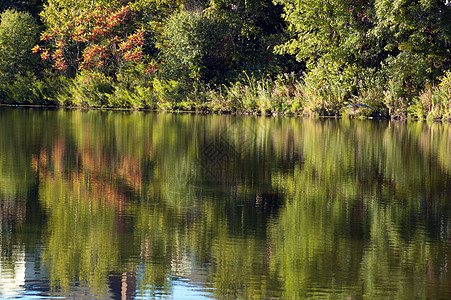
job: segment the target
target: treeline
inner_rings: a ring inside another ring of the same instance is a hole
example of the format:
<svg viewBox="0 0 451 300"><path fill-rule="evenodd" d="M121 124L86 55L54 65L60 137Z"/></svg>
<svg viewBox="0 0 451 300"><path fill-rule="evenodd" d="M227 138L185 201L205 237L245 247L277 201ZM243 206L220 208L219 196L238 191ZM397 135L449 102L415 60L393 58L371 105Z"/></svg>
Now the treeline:
<svg viewBox="0 0 451 300"><path fill-rule="evenodd" d="M0 45L0 102L12 104L55 104L64 106L138 108L272 114L347 115L346 105L354 103L363 103L369 106L361 114L379 116L451 119L451 8L445 0L403 1L376 0L364 1L325 0L260 0L237 1L217 0L113 0L47 0L19 1L11 0L1 2Z"/></svg>

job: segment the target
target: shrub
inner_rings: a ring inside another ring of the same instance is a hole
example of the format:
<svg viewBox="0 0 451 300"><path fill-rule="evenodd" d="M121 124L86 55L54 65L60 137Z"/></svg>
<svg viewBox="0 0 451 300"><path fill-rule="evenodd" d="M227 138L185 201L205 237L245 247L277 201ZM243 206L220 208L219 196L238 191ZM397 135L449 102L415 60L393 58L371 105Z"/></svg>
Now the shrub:
<svg viewBox="0 0 451 300"><path fill-rule="evenodd" d="M420 92L418 99L417 99L409 110L410 114L414 116L422 119L424 118L437 120L442 119L451 120L451 69L443 76L439 85L435 86L427 86L424 90Z"/></svg>
<svg viewBox="0 0 451 300"><path fill-rule="evenodd" d="M114 90L112 79L107 77L102 73L95 71L80 71L71 82L66 90L60 95L59 100L60 104L67 106L79 106L86 107L84 106L97 107L107 107L116 106L109 102Z"/></svg>
<svg viewBox="0 0 451 300"><path fill-rule="evenodd" d="M116 107L141 108L155 108L157 103L157 95L153 92L152 83L154 76L155 64L150 64L138 63L136 64L132 64L121 69L117 75L114 85L114 93L110 98L110 104Z"/></svg>
<svg viewBox="0 0 451 300"><path fill-rule="evenodd" d="M51 77L43 79L39 79L31 73L27 73L24 75L16 74L13 80L0 82L0 95L1 103L10 104L37 104L41 105L56 104L55 98L56 96L57 85Z"/></svg>
<svg viewBox="0 0 451 300"><path fill-rule="evenodd" d="M253 73L249 74L243 71L238 81L227 86L223 85L216 91L205 92L209 107L214 111L254 113L268 114L281 113L299 113L301 105L300 100L299 83L295 79L295 73L285 73L277 77L276 80L272 80L268 74L259 78L255 77Z"/></svg>
<svg viewBox="0 0 451 300"><path fill-rule="evenodd" d="M337 115L339 111L356 92L357 85L360 79L361 73L359 69L353 65L344 65L337 62L333 62L321 60L312 70L305 74L301 89L303 100L303 113L310 115Z"/></svg>
<svg viewBox="0 0 451 300"><path fill-rule="evenodd" d="M382 100L385 98L384 89L387 80L385 74L379 70L376 70L372 68L368 68L362 70L357 83L356 88L356 94L351 101L355 103L361 103L366 104L372 107L374 109L366 109L360 111L360 115L365 116L389 116L389 112L388 109Z"/></svg>
<svg viewBox="0 0 451 300"><path fill-rule="evenodd" d="M177 109L178 103L182 101L183 95L182 88L180 82L173 80L166 80L155 78L153 80L153 90L155 94L158 99L158 106L163 109Z"/></svg>

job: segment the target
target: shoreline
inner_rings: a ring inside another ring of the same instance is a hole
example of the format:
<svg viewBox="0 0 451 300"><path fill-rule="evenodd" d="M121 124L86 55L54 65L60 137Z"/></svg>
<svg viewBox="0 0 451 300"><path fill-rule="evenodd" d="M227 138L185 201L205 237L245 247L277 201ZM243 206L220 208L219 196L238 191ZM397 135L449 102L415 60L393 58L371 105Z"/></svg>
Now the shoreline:
<svg viewBox="0 0 451 300"><path fill-rule="evenodd" d="M392 120L397 121L428 121L449 123L449 120L444 120L440 119L436 120L419 119L411 116L407 116L403 118L387 116L383 116L347 115L323 115L284 113L266 113L246 111L245 112L231 111L198 110L168 110L151 108L101 107L82 107L72 106L48 105L26 104L6 104L0 103L0 108L20 108L31 109L54 110L85 111L103 111L132 112L144 112L159 113L180 114L203 115L222 115L245 116L263 117L274 118L280 117L289 118L302 118L325 119L347 119L370 120L383 120L388 121Z"/></svg>

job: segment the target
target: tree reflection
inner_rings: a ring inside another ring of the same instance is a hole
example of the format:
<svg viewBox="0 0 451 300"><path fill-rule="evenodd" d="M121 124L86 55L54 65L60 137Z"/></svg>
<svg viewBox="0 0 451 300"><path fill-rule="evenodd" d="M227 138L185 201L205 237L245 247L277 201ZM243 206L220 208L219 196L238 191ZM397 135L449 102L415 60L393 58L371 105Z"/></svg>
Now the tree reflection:
<svg viewBox="0 0 451 300"><path fill-rule="evenodd" d="M427 295L428 281L438 279L434 276L426 277L432 247L442 247L440 243L430 243L430 234L426 216L433 216L433 212L423 207L425 195L437 202L433 205L442 207L449 196L447 174L436 171L441 167L438 161L425 158L418 146L415 136L402 125L392 123L388 128L365 122L354 127L355 123L330 121L326 122L315 122L300 133L303 138L301 143L305 159L303 164L295 167L292 175L282 175L278 182L289 183L287 191L288 200L283 212L271 228L275 246L275 258L271 261L273 269L278 271L284 282L284 298L296 298L317 295L367 296L371 298L389 297L394 298L421 298Z"/></svg>
<svg viewBox="0 0 451 300"><path fill-rule="evenodd" d="M34 124L30 127L15 125L10 133L0 133L1 156L0 165L0 186L2 227L20 223L16 239L2 238L2 250L9 240L14 244L27 242L30 223L38 227L43 250L42 256L43 270L48 273L52 291L70 295L76 284L99 296L119 293L130 296L138 294L154 296L171 294L176 281L183 278L221 298L384 297L441 297L449 295L448 280L450 194L449 129L447 125L346 120L312 120L219 116L203 116L121 112L45 112L15 111L0 120L13 123L16 118ZM2 262L8 256L2 251Z"/></svg>

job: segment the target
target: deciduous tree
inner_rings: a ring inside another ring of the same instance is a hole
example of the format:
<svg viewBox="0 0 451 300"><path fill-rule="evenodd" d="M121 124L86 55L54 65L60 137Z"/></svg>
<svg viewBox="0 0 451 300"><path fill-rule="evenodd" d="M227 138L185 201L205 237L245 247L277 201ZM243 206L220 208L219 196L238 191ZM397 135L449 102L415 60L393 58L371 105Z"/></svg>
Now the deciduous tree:
<svg viewBox="0 0 451 300"><path fill-rule="evenodd" d="M32 71L36 66L37 60L38 57L31 54L31 49L38 40L39 36L38 26L35 19L28 12L19 12L14 10L8 9L1 14L0 31L0 75L3 80L11 80L15 75L24 73L28 71Z"/></svg>
<svg viewBox="0 0 451 300"><path fill-rule="evenodd" d="M77 70L94 69L113 76L119 67L127 61L139 62L143 57L144 31L136 25L137 13L128 6L121 6L113 1L100 1L96 3L89 1L73 1L74 3L67 1L51 0L41 14L48 29L40 36L44 46L36 46L33 50L40 53L43 59L52 61L55 68L61 70L66 70L73 75Z"/></svg>
<svg viewBox="0 0 451 300"><path fill-rule="evenodd" d="M364 67L378 67L388 56L396 56L403 51L415 53L422 53L430 57L449 64L450 44L451 35L450 8L441 0L428 0L424 1L404 0L394 1L382 0L362 1L358 0L348 1L336 0L314 1L300 0L275 0L284 6L284 16L289 25L288 30L295 35L290 41L276 48L279 53L287 53L295 55L299 61L306 60L313 63L320 58L356 63Z"/></svg>

